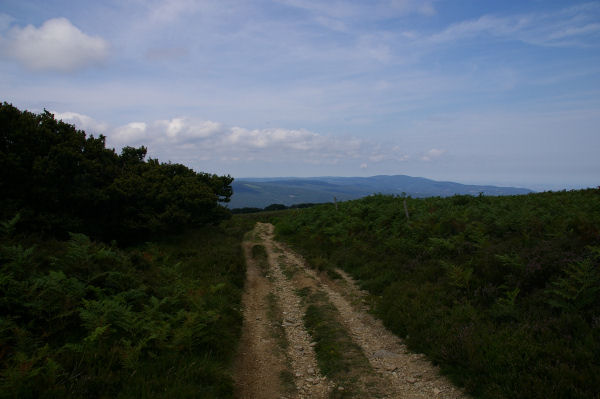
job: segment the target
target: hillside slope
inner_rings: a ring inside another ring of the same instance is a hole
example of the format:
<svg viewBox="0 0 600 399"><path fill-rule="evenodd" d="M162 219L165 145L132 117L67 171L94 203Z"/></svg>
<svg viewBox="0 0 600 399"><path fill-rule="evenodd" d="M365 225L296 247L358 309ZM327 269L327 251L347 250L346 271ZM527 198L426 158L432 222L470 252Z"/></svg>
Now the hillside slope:
<svg viewBox="0 0 600 399"><path fill-rule="evenodd" d="M331 202L335 196L340 201L356 199L377 193L398 195L405 193L413 197L450 196L457 194L477 195L481 193L488 195L505 195L526 194L532 191L524 188L469 185L459 183L436 181L424 178L401 175L389 176L382 175L370 177L325 177L303 178L256 178L236 179L232 186L234 193L228 208L255 207L261 208L274 203L289 205L304 203L318 203Z"/></svg>

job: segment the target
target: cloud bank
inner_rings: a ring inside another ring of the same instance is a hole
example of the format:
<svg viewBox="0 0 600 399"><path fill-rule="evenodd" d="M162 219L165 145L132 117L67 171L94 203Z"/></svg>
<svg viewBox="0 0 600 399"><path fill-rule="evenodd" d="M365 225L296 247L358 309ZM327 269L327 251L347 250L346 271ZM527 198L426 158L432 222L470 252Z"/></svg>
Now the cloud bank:
<svg viewBox="0 0 600 399"><path fill-rule="evenodd" d="M350 162L364 170L368 164L386 162L404 162L412 159L419 160L419 156L411 156L402 151L398 145L385 146L362 138L352 137L329 136L302 129L267 128L263 129L252 129L236 126L230 126L217 122L183 117L147 122L140 121L127 123L120 126L111 127L88 116L72 112L55 113L55 117L84 130L89 134L104 134L107 138L107 146L114 147L118 150L126 146L147 146L152 157L158 157L161 161L188 162L193 159L235 162L247 162L258 161L276 164L294 163L312 165L334 165L346 162ZM427 162L441 156L445 150L429 150Z"/></svg>
<svg viewBox="0 0 600 399"><path fill-rule="evenodd" d="M70 72L99 64L107 58L109 53L109 43L99 36L89 36L76 27L66 18L54 18L46 21L38 28L31 25L24 27L14 27L8 31L5 37L0 37L0 45L5 56L16 61L28 69L38 71L47 71Z"/></svg>

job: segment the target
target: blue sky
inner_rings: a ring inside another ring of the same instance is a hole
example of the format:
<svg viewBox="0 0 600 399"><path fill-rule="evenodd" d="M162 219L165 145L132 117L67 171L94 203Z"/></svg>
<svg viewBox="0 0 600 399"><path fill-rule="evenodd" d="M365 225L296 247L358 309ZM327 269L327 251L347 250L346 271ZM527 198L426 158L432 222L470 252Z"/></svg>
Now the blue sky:
<svg viewBox="0 0 600 399"><path fill-rule="evenodd" d="M551 189L599 186L600 178L600 1L372 0L368 1L268 0L180 0L46 1L3 0L0 6L0 100L37 113L45 108L89 133L106 135L109 147L147 145L151 157L183 163L198 170L238 177L402 174L463 182L522 186L537 189Z"/></svg>

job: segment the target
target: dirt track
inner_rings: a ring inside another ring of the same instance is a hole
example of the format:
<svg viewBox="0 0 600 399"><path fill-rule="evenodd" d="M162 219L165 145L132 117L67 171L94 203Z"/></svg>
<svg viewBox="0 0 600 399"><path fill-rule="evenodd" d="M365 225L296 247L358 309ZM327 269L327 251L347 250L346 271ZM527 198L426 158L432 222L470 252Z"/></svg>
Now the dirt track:
<svg viewBox="0 0 600 399"><path fill-rule="evenodd" d="M449 382L421 355L408 352L400 339L385 329L381 323L370 315L363 303L365 293L360 291L348 275L338 269L342 279L334 280L309 268L298 254L273 239L273 225L258 223L244 245L247 262L247 280L244 298L244 324L236 370L236 395L240 398L324 398L328 397L385 398L462 398L467 396ZM337 313L333 316L361 354L352 356L366 358L369 362L354 361L355 366L330 378L323 375L317 363L316 344L304 325L305 301L299 294L303 289L323 293ZM252 247L260 244L266 249L267 258L264 262L252 257Z"/></svg>

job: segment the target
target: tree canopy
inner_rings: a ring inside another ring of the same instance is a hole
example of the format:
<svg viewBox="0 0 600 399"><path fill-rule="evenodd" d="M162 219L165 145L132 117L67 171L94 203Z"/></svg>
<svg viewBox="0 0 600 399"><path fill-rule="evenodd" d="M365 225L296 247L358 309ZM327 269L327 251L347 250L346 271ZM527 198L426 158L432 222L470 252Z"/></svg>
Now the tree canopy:
<svg viewBox="0 0 600 399"><path fill-rule="evenodd" d="M58 120L48 111L38 114L20 110L6 102L0 106L0 216L4 221L20 213L19 230L66 237L66 232L81 232L98 238L131 241L166 232L172 232L188 227L218 222L229 216L229 212L221 203L228 202L232 194L232 177L197 172L181 164L160 162L156 159L146 159L147 151L145 147L124 147L119 155L112 149L106 148L105 137L88 135L74 126Z"/></svg>

